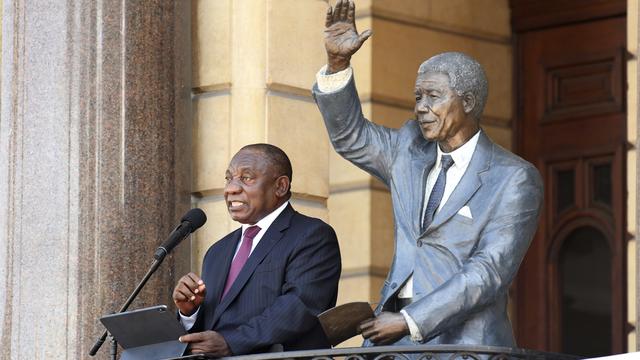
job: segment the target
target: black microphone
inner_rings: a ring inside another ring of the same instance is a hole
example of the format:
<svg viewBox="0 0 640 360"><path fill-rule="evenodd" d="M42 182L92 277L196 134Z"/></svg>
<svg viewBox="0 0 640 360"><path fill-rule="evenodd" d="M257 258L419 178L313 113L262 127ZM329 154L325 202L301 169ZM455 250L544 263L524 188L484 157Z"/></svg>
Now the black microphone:
<svg viewBox="0 0 640 360"><path fill-rule="evenodd" d="M182 217L181 222L172 232L167 239L157 249L154 255L155 260L160 261L176 246L190 234L202 226L207 220L205 213L200 208L194 208L190 210Z"/></svg>

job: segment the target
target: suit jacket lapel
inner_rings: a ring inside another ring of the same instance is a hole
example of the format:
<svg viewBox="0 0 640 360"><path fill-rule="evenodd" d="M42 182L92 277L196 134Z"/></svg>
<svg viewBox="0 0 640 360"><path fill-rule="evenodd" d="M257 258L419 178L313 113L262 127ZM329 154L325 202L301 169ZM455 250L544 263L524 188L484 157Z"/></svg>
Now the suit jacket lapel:
<svg viewBox="0 0 640 360"><path fill-rule="evenodd" d="M422 212L424 205L427 178L430 171L435 164L437 155L436 142L427 142L421 137L421 142L422 146L418 148L418 152L412 157L411 175L405 185L409 190L411 194L420 194L418 198L414 197L410 211L406 215L408 218L415 219L413 224L416 234L420 234L420 230L422 226ZM413 179L420 179L419 183Z"/></svg>
<svg viewBox="0 0 640 360"><path fill-rule="evenodd" d="M212 305L217 308L227 278L231 263L233 257L242 233L242 229L240 228L229 235L231 237L230 241L226 241L220 251L219 257L221 261L212 263L212 268L209 272L213 278L213 282L207 285L207 292L210 288L213 293L211 299ZM204 330L212 329L214 312L205 312Z"/></svg>
<svg viewBox="0 0 640 360"><path fill-rule="evenodd" d="M432 222L426 230L427 233L432 229L436 228L453 216L463 207L482 185L480 174L489 169L491 158L493 144L483 132L481 132L478 141L475 151L471 159L467 170L443 207L436 213Z"/></svg>
<svg viewBox="0 0 640 360"><path fill-rule="evenodd" d="M237 296L255 270L257 266L271 250L274 246L283 236L285 231L289 226L291 218L294 213L293 207L289 204L281 214L276 219L271 225L251 254L228 292L216 308L213 319L211 328L213 328L221 315L233 301ZM227 273L229 265L227 265ZM223 283L221 287L225 287Z"/></svg>

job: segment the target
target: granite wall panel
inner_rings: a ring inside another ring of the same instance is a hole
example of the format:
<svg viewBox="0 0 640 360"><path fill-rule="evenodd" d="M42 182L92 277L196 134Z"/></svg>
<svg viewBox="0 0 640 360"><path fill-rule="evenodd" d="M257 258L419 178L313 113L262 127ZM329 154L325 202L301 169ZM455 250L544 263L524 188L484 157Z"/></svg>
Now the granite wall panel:
<svg viewBox="0 0 640 360"><path fill-rule="evenodd" d="M183 213L190 207L191 172L190 167L190 3L165 0L114 2L109 1L31 2L17 0L3 3L2 119L0 125L0 316L0 358L85 358L94 341L103 330L97 318L117 309L150 265L155 248L167 236ZM171 304L170 295L177 276L189 268L188 246L181 246L165 262L131 308L161 303ZM106 345L98 358L108 358Z"/></svg>

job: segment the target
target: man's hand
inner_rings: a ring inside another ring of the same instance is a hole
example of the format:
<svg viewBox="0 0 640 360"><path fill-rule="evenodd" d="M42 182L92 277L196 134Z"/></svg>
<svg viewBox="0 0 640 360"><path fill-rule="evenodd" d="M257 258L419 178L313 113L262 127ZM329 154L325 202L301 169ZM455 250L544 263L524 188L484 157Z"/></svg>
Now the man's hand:
<svg viewBox="0 0 640 360"><path fill-rule="evenodd" d="M338 0L333 10L330 6L327 12L325 26L325 46L328 58L327 69L328 74L341 71L349 67L351 57L371 35L371 30L366 30L359 35L356 28L355 21L355 6L352 0Z"/></svg>
<svg viewBox="0 0 640 360"><path fill-rule="evenodd" d="M214 331L209 330L207 331L184 335L179 338L179 341L185 343L189 343L189 349L192 354L201 353L206 353L214 355L216 357L221 357L231 355L231 352L223 336Z"/></svg>
<svg viewBox="0 0 640 360"><path fill-rule="evenodd" d="M383 312L376 317L364 321L359 325L362 336L377 345L383 345L390 344L409 334L409 328L403 315L399 313L387 312Z"/></svg>
<svg viewBox="0 0 640 360"><path fill-rule="evenodd" d="M180 279L173 292L173 298L174 302L182 314L186 316L190 316L197 310L204 300L206 290L205 285L198 275L191 272Z"/></svg>

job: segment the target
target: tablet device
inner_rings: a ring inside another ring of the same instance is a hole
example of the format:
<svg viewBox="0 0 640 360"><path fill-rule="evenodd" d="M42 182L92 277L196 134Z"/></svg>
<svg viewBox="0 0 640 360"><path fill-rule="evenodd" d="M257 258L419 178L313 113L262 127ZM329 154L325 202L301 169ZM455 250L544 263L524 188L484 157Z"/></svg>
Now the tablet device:
<svg viewBox="0 0 640 360"><path fill-rule="evenodd" d="M121 313L103 316L100 320L123 348L122 360L157 359L176 357L184 354L187 344L178 342L178 338L186 332L174 313L168 310L165 304Z"/></svg>

